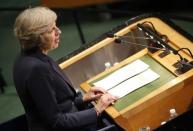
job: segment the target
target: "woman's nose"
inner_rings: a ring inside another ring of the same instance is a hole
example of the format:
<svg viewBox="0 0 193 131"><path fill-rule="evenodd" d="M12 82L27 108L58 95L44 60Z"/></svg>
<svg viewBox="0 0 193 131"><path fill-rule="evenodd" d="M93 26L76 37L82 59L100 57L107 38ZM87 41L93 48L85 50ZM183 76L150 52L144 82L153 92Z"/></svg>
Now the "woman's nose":
<svg viewBox="0 0 193 131"><path fill-rule="evenodd" d="M58 33L61 34L62 32L58 27L57 30L58 28Z"/></svg>
<svg viewBox="0 0 193 131"><path fill-rule="evenodd" d="M62 32L61 31L57 26L56 31L56 35L60 35Z"/></svg>

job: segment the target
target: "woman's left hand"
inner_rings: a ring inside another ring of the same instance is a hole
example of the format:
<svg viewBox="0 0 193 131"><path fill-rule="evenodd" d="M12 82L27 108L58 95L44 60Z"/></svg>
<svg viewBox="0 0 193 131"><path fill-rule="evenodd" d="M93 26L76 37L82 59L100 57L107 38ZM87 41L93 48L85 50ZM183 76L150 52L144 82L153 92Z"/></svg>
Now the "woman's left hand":
<svg viewBox="0 0 193 131"><path fill-rule="evenodd" d="M104 88L96 87L92 87L83 97L83 101L85 102L89 102L95 100L99 98L104 94L106 93L106 90L102 89Z"/></svg>

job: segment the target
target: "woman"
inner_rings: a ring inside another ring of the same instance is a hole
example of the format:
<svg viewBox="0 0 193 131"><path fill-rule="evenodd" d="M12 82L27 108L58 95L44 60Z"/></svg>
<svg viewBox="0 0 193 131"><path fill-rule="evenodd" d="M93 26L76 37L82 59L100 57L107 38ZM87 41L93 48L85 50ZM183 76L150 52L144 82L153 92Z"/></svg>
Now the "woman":
<svg viewBox="0 0 193 131"><path fill-rule="evenodd" d="M55 13L51 10L45 7L37 7L24 10L16 19L14 27L14 31L16 36L19 40L21 48L21 51L16 60L13 69L14 83L25 110L30 131L35 131L76 130L84 130L88 129L97 123L97 117L101 112L107 108L110 103L114 102L116 98L107 93L99 87L91 88L91 90L82 97L76 93L74 89L68 79L61 71L57 64L48 56L48 52L58 47L61 31L56 25L56 21L57 17ZM99 99L94 108L81 110L88 102Z"/></svg>

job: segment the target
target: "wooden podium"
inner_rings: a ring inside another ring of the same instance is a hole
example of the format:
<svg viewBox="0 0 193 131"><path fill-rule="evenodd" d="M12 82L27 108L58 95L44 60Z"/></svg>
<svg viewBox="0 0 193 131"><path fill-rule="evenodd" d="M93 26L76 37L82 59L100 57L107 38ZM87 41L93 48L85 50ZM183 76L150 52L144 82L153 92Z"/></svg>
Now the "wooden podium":
<svg viewBox="0 0 193 131"><path fill-rule="evenodd" d="M193 88L193 70L191 69L182 72L178 72L178 67L174 66L180 61L180 57L174 53L164 53L165 49L152 45L151 42L157 43L157 41L142 39L137 39L141 37L147 38L144 33L142 33L138 30L137 25L147 23L147 30L151 26L151 30L159 36L163 36L167 38L167 40L164 38L160 39L162 40L176 51L182 48L188 48L191 52L193 49L193 44L191 40L192 38L171 22L165 17L157 15L142 15L127 21L127 22L113 30L116 36L122 37L126 42L122 45L115 42L116 37L110 38L105 35L97 40L94 44L92 43L79 52L68 58L60 59L64 61L60 65L60 66L72 82L75 87L81 86L81 87L86 93L91 87L93 82L102 78L135 60L140 59L149 65L151 69L160 75L159 79L149 84L148 84L120 99L113 105L109 107L104 111L120 126L126 130L131 131L136 131L140 128L148 126L152 129L159 127L161 122L169 119L169 109L175 108L178 114L182 114L192 108ZM193 60L190 53L186 50L180 50L178 53L189 62ZM104 63L108 61L111 63L119 62L120 63L114 66L105 71ZM151 45L158 49L152 51L149 47ZM147 47L142 47L145 43ZM136 43L140 44L142 45L137 45Z"/></svg>

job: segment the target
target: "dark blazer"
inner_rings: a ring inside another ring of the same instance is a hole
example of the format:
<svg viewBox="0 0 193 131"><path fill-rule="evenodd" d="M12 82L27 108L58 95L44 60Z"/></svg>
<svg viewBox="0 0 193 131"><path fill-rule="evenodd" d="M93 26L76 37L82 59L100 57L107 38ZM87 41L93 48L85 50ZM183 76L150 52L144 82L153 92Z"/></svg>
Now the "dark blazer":
<svg viewBox="0 0 193 131"><path fill-rule="evenodd" d="M56 63L48 56L43 54L39 49L33 49L29 51L22 51L17 58L14 65L13 72L14 81L16 89L23 105L25 110L29 128L30 131L57 131L61 130L65 131L70 130L83 130L90 126L97 124L97 116L95 111L93 108L80 111L78 111L84 104L82 98L77 94L65 75L61 71Z"/></svg>

